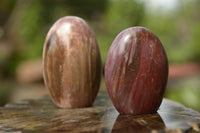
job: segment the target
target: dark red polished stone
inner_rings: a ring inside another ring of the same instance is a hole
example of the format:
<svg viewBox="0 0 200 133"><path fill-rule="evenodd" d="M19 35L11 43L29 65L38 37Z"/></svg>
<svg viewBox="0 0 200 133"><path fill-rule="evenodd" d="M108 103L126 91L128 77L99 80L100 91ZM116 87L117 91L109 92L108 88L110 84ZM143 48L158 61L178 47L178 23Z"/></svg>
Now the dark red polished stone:
<svg viewBox="0 0 200 133"><path fill-rule="evenodd" d="M163 47L159 39L149 30L145 28L141 27L133 27L125 30L118 34L118 35L113 42L109 50L105 66L105 80L109 95L115 107L120 114L145 114L152 113L156 112L160 105L162 100L166 85L168 77L168 61Z"/></svg>

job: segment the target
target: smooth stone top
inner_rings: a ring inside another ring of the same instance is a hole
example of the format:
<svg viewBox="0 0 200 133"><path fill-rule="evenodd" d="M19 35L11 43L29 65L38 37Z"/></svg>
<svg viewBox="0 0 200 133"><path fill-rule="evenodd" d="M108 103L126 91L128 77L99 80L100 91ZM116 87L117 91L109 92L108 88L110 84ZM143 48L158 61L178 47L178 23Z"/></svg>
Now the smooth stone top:
<svg viewBox="0 0 200 133"><path fill-rule="evenodd" d="M64 132L112 132L116 133L127 132L138 132L142 133L151 132L191 132L200 132L200 113L191 109L187 108L180 104L170 100L164 99L157 113L153 114L141 115L121 115L116 111L109 98L107 92L101 91L100 92L93 106L93 107L74 109L60 109L55 106L52 102L49 97L45 97L39 100L26 100L19 102L21 103L8 104L4 107L0 108L0 132L16 132L20 131L25 132L57 132L55 133Z"/></svg>

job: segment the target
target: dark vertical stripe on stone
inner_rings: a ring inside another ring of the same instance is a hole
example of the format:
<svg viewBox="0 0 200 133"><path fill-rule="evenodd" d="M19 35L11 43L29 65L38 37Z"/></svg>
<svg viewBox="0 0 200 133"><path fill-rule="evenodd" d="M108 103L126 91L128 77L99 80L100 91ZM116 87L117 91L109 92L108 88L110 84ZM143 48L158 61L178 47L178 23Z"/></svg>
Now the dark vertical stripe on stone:
<svg viewBox="0 0 200 133"><path fill-rule="evenodd" d="M137 89L132 90L132 85L133 87L134 82L136 82L136 85L138 81L135 81L138 73L139 73L140 62L141 52L141 42L140 40L141 36L141 32L137 32L136 30L136 44L134 41L134 37L132 41L133 43L130 45L136 45L135 52L132 58L131 56L132 61L133 60L131 64L129 64L127 68L128 70L126 76L130 80L129 83L124 83L129 85L128 88L127 98L126 102L127 110L128 112L131 105L132 106L131 104L133 99L135 96ZM134 90L134 93L131 94L131 92L133 92ZM132 48L131 50L130 48L130 54L131 52ZM134 72L132 71L133 69L134 71Z"/></svg>

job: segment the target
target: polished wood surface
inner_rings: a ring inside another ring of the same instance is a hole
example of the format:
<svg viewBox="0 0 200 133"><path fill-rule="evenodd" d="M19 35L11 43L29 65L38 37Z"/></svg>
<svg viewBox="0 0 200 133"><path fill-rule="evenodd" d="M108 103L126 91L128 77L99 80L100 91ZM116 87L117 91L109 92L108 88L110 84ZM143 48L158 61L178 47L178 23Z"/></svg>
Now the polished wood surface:
<svg viewBox="0 0 200 133"><path fill-rule="evenodd" d="M164 99L157 113L153 114L143 115L120 115L116 110L112 104L108 96L107 92L101 90L95 102L92 107L83 108L75 109L62 109L58 108L52 103L51 99L47 96L39 100L24 100L18 103L8 104L4 107L0 107L0 132L23 132L27 133L32 132L53 132L57 133L64 132L74 132L72 133L81 132L103 132L107 133L114 132L112 133L134 132L145 133L150 132L154 133L161 132L175 132L179 133L184 132L191 132L196 133L200 132L200 113L191 109L187 108L180 104L166 99Z"/></svg>

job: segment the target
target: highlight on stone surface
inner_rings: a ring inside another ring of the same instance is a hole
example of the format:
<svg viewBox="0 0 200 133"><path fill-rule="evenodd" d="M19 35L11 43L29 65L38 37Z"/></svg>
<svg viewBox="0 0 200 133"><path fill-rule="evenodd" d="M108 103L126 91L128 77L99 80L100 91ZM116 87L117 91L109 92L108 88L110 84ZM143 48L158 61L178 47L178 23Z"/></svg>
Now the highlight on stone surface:
<svg viewBox="0 0 200 133"><path fill-rule="evenodd" d="M118 34L114 40L109 50L106 61L105 68L105 79L108 92L111 99L115 107L120 114L142 114L155 113L159 107L162 101L168 77L168 62L166 54L162 45L159 39L149 30L145 28L141 27L133 27L125 30Z"/></svg>
<svg viewBox="0 0 200 133"><path fill-rule="evenodd" d="M45 84L49 91L52 99L55 104L59 107L64 108L75 108L91 106L96 97L99 89L101 77L101 60L99 51L96 39L92 31L86 22L82 19L78 17L72 16L68 16L60 19L53 25L47 34L43 50L43 75Z"/></svg>

